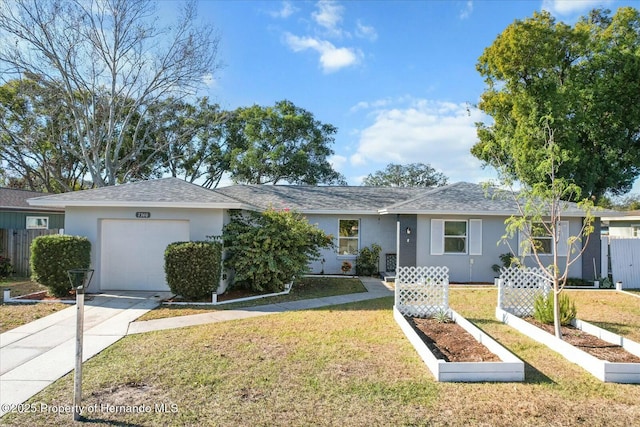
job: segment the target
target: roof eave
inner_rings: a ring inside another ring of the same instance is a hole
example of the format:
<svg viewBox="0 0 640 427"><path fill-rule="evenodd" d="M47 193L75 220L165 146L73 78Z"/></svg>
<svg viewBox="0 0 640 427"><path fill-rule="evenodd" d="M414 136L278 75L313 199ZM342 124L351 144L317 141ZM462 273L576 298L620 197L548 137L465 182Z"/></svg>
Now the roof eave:
<svg viewBox="0 0 640 427"><path fill-rule="evenodd" d="M475 211L445 210L432 210L410 209L385 209L378 210L379 215L397 214L414 215L447 215L470 216L502 216L500 217L509 216L520 216L520 212L507 210L499 211L485 211L479 210ZM562 214L562 217L571 218L581 218L585 216L585 213L571 212L573 213L566 213ZM592 215L596 217L599 215Z"/></svg>
<svg viewBox="0 0 640 427"><path fill-rule="evenodd" d="M30 211L45 212L64 213L64 209L56 207L49 207L45 209L35 206L18 207L14 206L0 206L0 210L11 211L27 211L32 212Z"/></svg>
<svg viewBox="0 0 640 427"><path fill-rule="evenodd" d="M205 209L239 209L252 210L256 208L243 203L215 202L196 202L198 203L184 202L180 203L172 202L138 201L66 201L44 200L28 200L29 203L35 206L58 207L62 208L73 207L137 207L160 208L182 208Z"/></svg>

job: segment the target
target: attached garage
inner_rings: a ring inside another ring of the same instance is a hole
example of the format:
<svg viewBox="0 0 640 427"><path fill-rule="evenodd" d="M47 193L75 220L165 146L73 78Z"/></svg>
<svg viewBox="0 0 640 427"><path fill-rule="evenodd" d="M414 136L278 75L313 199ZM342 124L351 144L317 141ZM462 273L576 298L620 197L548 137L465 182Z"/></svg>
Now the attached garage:
<svg viewBox="0 0 640 427"><path fill-rule="evenodd" d="M107 219L101 221L101 262L100 281L102 290L126 290L169 291L165 278L164 269L164 251L168 244L179 241L188 241L190 237L190 230L189 221L183 220L111 220Z"/></svg>
<svg viewBox="0 0 640 427"><path fill-rule="evenodd" d="M230 209L256 209L246 204L214 190L206 189L176 178L161 179L46 196L28 200L32 205L65 208L65 234L87 237L92 245L91 264L95 272L87 291L94 292L123 290L140 291L169 291L164 272L164 252L168 244L177 241L197 241L220 235Z"/></svg>

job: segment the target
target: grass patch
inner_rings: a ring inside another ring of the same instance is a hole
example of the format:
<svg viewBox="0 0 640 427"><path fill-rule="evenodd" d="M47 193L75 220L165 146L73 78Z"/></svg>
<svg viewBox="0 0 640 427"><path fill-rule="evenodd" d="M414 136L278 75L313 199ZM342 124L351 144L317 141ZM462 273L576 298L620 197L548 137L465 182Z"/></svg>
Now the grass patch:
<svg viewBox="0 0 640 427"><path fill-rule="evenodd" d="M137 320L141 321L203 313L210 311L235 309L277 303L349 294L355 293L366 292L366 289L359 279L349 278L309 277L304 277L295 282L289 294L264 298L243 302L223 304L216 306L202 306L168 305L160 306L155 309L148 312Z"/></svg>
<svg viewBox="0 0 640 427"><path fill-rule="evenodd" d="M100 412L89 414L85 425L254 425L258 426L277 425L419 425L442 426L473 425L512 426L515 420L522 426L554 425L571 426L594 425L619 426L640 425L640 390L637 385L602 383L561 356L494 319L497 291L493 289L451 291L450 302L454 309L472 320L527 363L525 383L437 383L393 320L391 297L313 310L283 313L264 317L128 336L84 364L83 405L144 405L152 409L147 413L135 414ZM73 392L73 376L69 374L29 400L40 405L71 405ZM7 425L38 426L70 423L71 416L38 412L8 415L1 420ZM595 304L606 312L610 323L621 322L621 310L613 310L615 303L624 307L638 301L634 296L615 294L609 303ZM579 294L578 308L583 318L595 316L588 296L604 299L603 292ZM640 329L640 320L633 312L628 319L630 327Z"/></svg>
<svg viewBox="0 0 640 427"><path fill-rule="evenodd" d="M45 291L48 289L46 287L36 282L31 281L29 278L16 277L16 278L3 279L0 283L0 302L4 302L4 289L8 288L12 289L10 293L11 297L15 297L24 295L40 291Z"/></svg>
<svg viewBox="0 0 640 427"><path fill-rule="evenodd" d="M0 281L0 333L2 333L43 317L68 307L68 305L57 303L13 304L4 302L4 289L11 288L10 297L15 297L43 290L47 290L47 288L26 278L11 278Z"/></svg>

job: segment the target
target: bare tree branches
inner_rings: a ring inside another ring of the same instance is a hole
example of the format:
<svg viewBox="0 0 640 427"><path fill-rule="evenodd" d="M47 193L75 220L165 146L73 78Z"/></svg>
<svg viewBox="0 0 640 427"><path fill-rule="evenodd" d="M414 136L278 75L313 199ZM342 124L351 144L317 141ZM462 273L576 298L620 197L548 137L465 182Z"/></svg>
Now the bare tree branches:
<svg viewBox="0 0 640 427"><path fill-rule="evenodd" d="M217 60L218 40L211 27L196 25L196 5L192 2L186 3L174 26L159 26L155 4L149 1L113 0L11 0L0 3L0 33L3 42L0 48L0 65L5 81L12 78L31 78L60 92L66 112L72 120L75 137L66 149L83 160L95 186L113 185L119 181L128 180L146 167L166 146L154 139L148 121L148 109L171 95L175 100L192 94L204 84L204 78L214 73L219 67Z"/></svg>

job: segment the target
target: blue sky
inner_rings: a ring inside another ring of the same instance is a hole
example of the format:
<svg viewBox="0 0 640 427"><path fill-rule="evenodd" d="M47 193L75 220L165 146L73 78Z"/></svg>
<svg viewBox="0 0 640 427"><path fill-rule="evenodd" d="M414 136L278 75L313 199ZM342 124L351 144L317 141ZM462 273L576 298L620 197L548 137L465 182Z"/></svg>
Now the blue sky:
<svg viewBox="0 0 640 427"><path fill-rule="evenodd" d="M200 17L214 25L220 33L219 59L223 64L205 95L226 109L257 104L266 106L284 98L313 113L317 120L337 126L332 163L351 185L360 185L363 178L390 163L428 163L448 176L451 182L462 181L477 182L494 177L493 170L481 168L481 164L468 151L476 141L474 121L489 121L474 107L484 89L484 84L475 67L478 57L511 22L533 16L534 11L548 10L559 19L571 24L594 7L604 7L615 11L619 6L640 4L636 2L607 0L593 1L574 0L496 1L482 0L460 1L204 1L200 3Z"/></svg>

